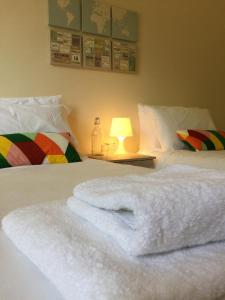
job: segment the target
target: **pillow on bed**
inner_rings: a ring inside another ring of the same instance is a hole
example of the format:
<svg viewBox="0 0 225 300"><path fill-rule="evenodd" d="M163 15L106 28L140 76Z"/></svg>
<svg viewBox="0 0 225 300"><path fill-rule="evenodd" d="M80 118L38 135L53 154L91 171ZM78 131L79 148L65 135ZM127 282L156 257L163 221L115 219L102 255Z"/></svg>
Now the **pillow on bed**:
<svg viewBox="0 0 225 300"><path fill-rule="evenodd" d="M12 134L0 135L0 168L4 168L18 166L30 165L51 164L65 163L80 162L81 160L80 156L71 142L70 133L55 133L39 132L37 133L18 133Z"/></svg>
<svg viewBox="0 0 225 300"><path fill-rule="evenodd" d="M219 151L220 150L225 150L225 131L217 130L219 131L213 130L194 130L190 129L192 130L187 130L177 131L177 135L180 140L192 150L194 151L215 150Z"/></svg>
<svg viewBox="0 0 225 300"><path fill-rule="evenodd" d="M19 131L13 131L16 132L37 132L41 131L52 132L69 132L71 131L67 122L67 118L70 110L67 106L59 104L43 105L18 105L16 104L12 106L19 124Z"/></svg>
<svg viewBox="0 0 225 300"><path fill-rule="evenodd" d="M152 122L154 123L154 134L158 139L160 143L162 151L169 151L183 149L184 147L183 143L177 139L176 132L178 130L191 128L196 129L216 129L215 125L212 119L208 110L199 108L177 107L155 106L149 106L148 109L151 113Z"/></svg>
<svg viewBox="0 0 225 300"><path fill-rule="evenodd" d="M6 98L0 98L0 104L8 105L15 104L20 104L25 105L23 104L30 105L34 105L53 104L60 104L62 96L61 95L57 95L55 96L48 96L32 97Z"/></svg>
<svg viewBox="0 0 225 300"><path fill-rule="evenodd" d="M66 121L67 116L66 115L67 109L63 106L59 104L61 96L50 96L48 97L38 97L16 98L0 98L0 134L21 132L46 131L58 132L71 131Z"/></svg>
<svg viewBox="0 0 225 300"><path fill-rule="evenodd" d="M12 107L10 106L1 105L1 102L0 104L0 134L6 134L4 133L14 132L15 129L19 130L18 129L18 127L19 125Z"/></svg>
<svg viewBox="0 0 225 300"><path fill-rule="evenodd" d="M142 104L138 104L138 112L140 127L140 147L139 151L144 154L144 153L148 154L152 151L161 151L161 147L159 139L157 135L156 129L155 127L154 116L152 113L151 106Z"/></svg>

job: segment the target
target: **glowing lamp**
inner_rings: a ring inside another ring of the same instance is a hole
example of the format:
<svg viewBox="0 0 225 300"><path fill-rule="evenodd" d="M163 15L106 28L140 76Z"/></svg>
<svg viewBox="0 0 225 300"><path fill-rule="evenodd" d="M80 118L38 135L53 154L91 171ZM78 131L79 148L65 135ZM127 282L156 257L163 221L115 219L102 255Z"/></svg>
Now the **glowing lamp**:
<svg viewBox="0 0 225 300"><path fill-rule="evenodd" d="M124 147L124 141L126 137L130 137L133 136L131 122L129 118L113 118L112 121L110 133L111 138L112 137L117 137L119 142L117 150L115 154L125 154L126 152L125 148Z"/></svg>

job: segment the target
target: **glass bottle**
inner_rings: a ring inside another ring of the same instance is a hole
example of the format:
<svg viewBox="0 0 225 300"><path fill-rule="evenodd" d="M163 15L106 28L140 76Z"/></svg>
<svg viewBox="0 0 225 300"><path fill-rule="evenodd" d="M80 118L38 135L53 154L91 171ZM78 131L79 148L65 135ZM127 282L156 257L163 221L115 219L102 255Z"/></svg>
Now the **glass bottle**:
<svg viewBox="0 0 225 300"><path fill-rule="evenodd" d="M100 118L98 117L96 117L94 123L94 127L92 131L91 137L92 147L92 155L97 156L101 156L102 154L102 145L103 135L100 122Z"/></svg>

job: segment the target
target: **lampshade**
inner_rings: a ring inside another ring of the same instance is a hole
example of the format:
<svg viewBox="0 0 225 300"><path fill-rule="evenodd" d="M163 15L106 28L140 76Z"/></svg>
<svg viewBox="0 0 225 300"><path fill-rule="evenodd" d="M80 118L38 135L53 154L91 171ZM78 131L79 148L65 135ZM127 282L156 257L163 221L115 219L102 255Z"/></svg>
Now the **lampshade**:
<svg viewBox="0 0 225 300"><path fill-rule="evenodd" d="M129 118L113 118L112 121L111 127L110 136L115 137L128 137L133 136L131 124L131 122Z"/></svg>

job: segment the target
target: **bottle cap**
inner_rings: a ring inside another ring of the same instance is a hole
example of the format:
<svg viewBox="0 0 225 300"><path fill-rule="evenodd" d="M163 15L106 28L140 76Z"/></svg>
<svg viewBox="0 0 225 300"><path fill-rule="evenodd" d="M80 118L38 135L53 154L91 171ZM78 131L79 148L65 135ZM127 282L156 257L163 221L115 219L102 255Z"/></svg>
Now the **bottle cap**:
<svg viewBox="0 0 225 300"><path fill-rule="evenodd" d="M100 117L96 117L95 120L94 124L96 125L100 125Z"/></svg>

